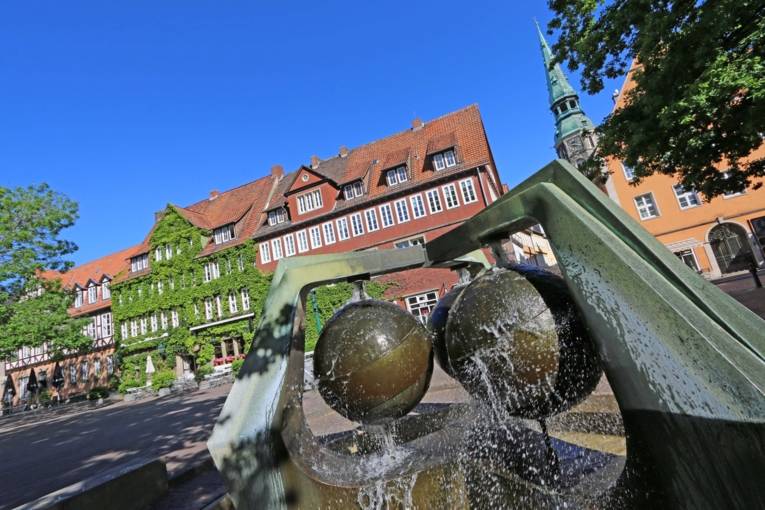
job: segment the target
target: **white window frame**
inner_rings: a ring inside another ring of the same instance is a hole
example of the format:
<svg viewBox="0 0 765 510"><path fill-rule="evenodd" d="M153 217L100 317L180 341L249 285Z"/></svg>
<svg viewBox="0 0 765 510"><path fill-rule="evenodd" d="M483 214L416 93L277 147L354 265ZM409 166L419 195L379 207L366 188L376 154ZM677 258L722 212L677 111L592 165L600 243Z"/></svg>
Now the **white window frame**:
<svg viewBox="0 0 765 510"><path fill-rule="evenodd" d="M697 193L693 190L686 190L681 184L674 184L672 188L680 209L683 210L694 208L700 206L701 202ZM684 199L686 203L685 207L683 203Z"/></svg>
<svg viewBox="0 0 765 510"><path fill-rule="evenodd" d="M622 168L623 173L627 182L631 182L635 180L637 178L634 174L634 170L631 168L625 165L624 163L620 162L620 164Z"/></svg>
<svg viewBox="0 0 765 510"><path fill-rule="evenodd" d="M212 297L208 297L204 299L205 311L205 319L209 321L210 320L212 320L213 316L213 299Z"/></svg>
<svg viewBox="0 0 765 510"><path fill-rule="evenodd" d="M309 228L309 237L312 250L313 249L321 248L322 244L321 230L319 226L314 226Z"/></svg>
<svg viewBox="0 0 765 510"><path fill-rule="evenodd" d="M295 242L293 234L287 234L283 237L284 241L284 248L285 256L288 257L295 255L296 251Z"/></svg>
<svg viewBox="0 0 765 510"><path fill-rule="evenodd" d="M104 279L101 284L102 290L102 300L111 299L110 281L105 279Z"/></svg>
<svg viewBox="0 0 765 510"><path fill-rule="evenodd" d="M467 178L460 181L460 189L462 196L463 200L463 204L468 204L473 203L478 201L476 190L472 178Z"/></svg>
<svg viewBox="0 0 765 510"><path fill-rule="evenodd" d="M322 194L320 189L316 189L303 194L302 194L297 197L298 210L298 214L302 214L319 209L323 206Z"/></svg>
<svg viewBox="0 0 765 510"><path fill-rule="evenodd" d="M397 223L401 224L410 221L411 217L408 208L406 199L401 199L394 202L396 214Z"/></svg>
<svg viewBox="0 0 765 510"><path fill-rule="evenodd" d="M221 297L220 295L216 295L214 296L215 300L215 306L217 314L218 319L219 318L223 316L223 310Z"/></svg>
<svg viewBox="0 0 765 510"><path fill-rule="evenodd" d="M408 296L404 299L408 310L416 319L424 324L426 323L429 316L435 307L438 301L438 291L433 290L419 294ZM421 313L422 309L427 309L427 313Z"/></svg>
<svg viewBox="0 0 765 510"><path fill-rule="evenodd" d="M634 203L638 212L638 215L641 220L646 220L658 217L660 216L658 205L655 200L652 192L648 192L634 197L633 200ZM650 197L651 204L655 210L655 214L650 214L650 207L647 203L639 204L639 199L643 200L646 197ZM645 210L646 215L642 214Z"/></svg>
<svg viewBox="0 0 765 510"><path fill-rule="evenodd" d="M83 293L81 288L77 287L75 290L75 296L74 307L77 308L82 307L83 303Z"/></svg>
<svg viewBox="0 0 765 510"><path fill-rule="evenodd" d="M284 207L282 207L275 209L268 212L268 225L273 226L282 223L286 221L287 217L286 208L285 210Z"/></svg>
<svg viewBox="0 0 765 510"><path fill-rule="evenodd" d="M271 261L270 250L270 245L267 241L259 244L259 249L261 261L262 264L266 264Z"/></svg>
<svg viewBox="0 0 765 510"><path fill-rule="evenodd" d="M229 311L231 314L238 313L238 305L236 297L236 293L232 292L230 292L228 298L228 303Z"/></svg>
<svg viewBox="0 0 765 510"><path fill-rule="evenodd" d="M324 245L330 245L334 244L337 240L335 233L334 228L333 222L330 221L322 224L322 230L324 238Z"/></svg>
<svg viewBox="0 0 765 510"><path fill-rule="evenodd" d="M171 324L173 328L175 328L179 327L180 323L178 311L174 309L172 310L171 311Z"/></svg>
<svg viewBox="0 0 765 510"><path fill-rule="evenodd" d="M159 246L155 248L155 261L161 261L163 258L163 250L161 246Z"/></svg>
<svg viewBox="0 0 765 510"><path fill-rule="evenodd" d="M243 288L242 290L241 288L240 294L242 302L242 309L245 311L250 309L250 301L249 292L247 288Z"/></svg>
<svg viewBox="0 0 765 510"><path fill-rule="evenodd" d="M398 185L409 180L408 177L407 169L405 165L402 165L395 168L390 169L386 171L386 182L389 187Z"/></svg>
<svg viewBox="0 0 765 510"><path fill-rule="evenodd" d="M280 238L276 238L271 240L272 250L272 257L274 261L281 259L283 256L281 240Z"/></svg>
<svg viewBox="0 0 765 510"><path fill-rule="evenodd" d="M207 282L220 278L220 270L219 266L218 261L209 261L204 266L204 281ZM161 293L159 286L158 287L158 293Z"/></svg>
<svg viewBox="0 0 765 510"><path fill-rule="evenodd" d="M139 321L140 327L140 333L141 335L145 335L148 331L148 322L146 318L147 317L141 317Z"/></svg>
<svg viewBox="0 0 765 510"><path fill-rule="evenodd" d="M394 242L394 248L399 249L407 248L418 245L425 245L426 240L424 235L416 236ZM414 242L418 240L420 242Z"/></svg>
<svg viewBox="0 0 765 510"><path fill-rule="evenodd" d="M298 253L303 253L309 251L309 248L307 231L305 229L300 231L296 232L297 244Z"/></svg>
<svg viewBox="0 0 765 510"><path fill-rule="evenodd" d="M445 201L445 205L447 210L459 207L459 201L457 192L456 187L454 183L450 183L441 187L444 197ZM453 203L450 205L451 200L449 199L453 199Z"/></svg>
<svg viewBox="0 0 765 510"><path fill-rule="evenodd" d="M430 190L426 191L426 196L428 204L428 207L430 214L435 214L439 213L443 211L443 205L441 199L440 194L437 188L435 188ZM437 208L433 206L436 204Z"/></svg>
<svg viewBox="0 0 765 510"><path fill-rule="evenodd" d="M343 186L343 195L345 200L349 200L363 195L363 185L361 181L355 181L355 182Z"/></svg>
<svg viewBox="0 0 765 510"><path fill-rule="evenodd" d="M97 302L97 286L94 284L90 284L88 287L88 304L92 304Z"/></svg>
<svg viewBox="0 0 765 510"><path fill-rule="evenodd" d="M120 324L121 339L122 338L124 339L129 338L128 329L128 323L124 322Z"/></svg>
<svg viewBox="0 0 765 510"><path fill-rule="evenodd" d="M410 201L412 210L412 215L414 219L422 218L422 217L426 216L426 211L422 195L420 194L415 194L410 197Z"/></svg>
<svg viewBox="0 0 765 510"><path fill-rule="evenodd" d="M376 210L373 208L365 210L365 217L367 225L367 232L373 232L379 230L379 224L377 218Z"/></svg>
<svg viewBox="0 0 765 510"><path fill-rule="evenodd" d="M395 223L392 208L390 202L382 205L378 208L380 212L382 228L388 228L396 224Z"/></svg>
<svg viewBox="0 0 765 510"><path fill-rule="evenodd" d="M435 170L439 171L448 168L452 167L456 165L456 156L453 148L443 151L442 151L433 155L433 162Z"/></svg>
<svg viewBox="0 0 765 510"><path fill-rule="evenodd" d="M162 330L167 330L168 328L168 319L167 314L165 311L161 311L160 314L160 326Z"/></svg>
<svg viewBox="0 0 765 510"><path fill-rule="evenodd" d="M171 245L170 244L166 244L165 247L165 256L166 260L168 260L172 258L173 254L173 250Z"/></svg>
<svg viewBox="0 0 765 510"><path fill-rule="evenodd" d="M336 219L336 223L338 238L341 242L350 238L350 231L347 217Z"/></svg>
<svg viewBox="0 0 765 510"><path fill-rule="evenodd" d="M234 223L230 223L228 224L214 229L214 241L216 245L225 243L235 239L235 234Z"/></svg>
<svg viewBox="0 0 765 510"><path fill-rule="evenodd" d="M356 237L360 236L364 234L364 228L361 213L355 213L350 216L351 230L352 236Z"/></svg>
<svg viewBox="0 0 765 510"><path fill-rule="evenodd" d="M157 315L158 314L154 313L150 316L150 329L152 332L156 332L159 328Z"/></svg>

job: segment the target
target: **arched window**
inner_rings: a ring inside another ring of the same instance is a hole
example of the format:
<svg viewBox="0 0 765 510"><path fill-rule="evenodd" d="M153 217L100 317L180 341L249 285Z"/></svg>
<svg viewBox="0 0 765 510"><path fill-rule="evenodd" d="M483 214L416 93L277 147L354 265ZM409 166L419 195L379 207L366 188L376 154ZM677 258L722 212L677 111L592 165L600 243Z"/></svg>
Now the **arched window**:
<svg viewBox="0 0 765 510"><path fill-rule="evenodd" d="M747 239L747 231L742 227L734 223L723 223L714 227L709 234L709 241L718 264L722 273L729 273L749 269L753 260L753 256L751 248Z"/></svg>

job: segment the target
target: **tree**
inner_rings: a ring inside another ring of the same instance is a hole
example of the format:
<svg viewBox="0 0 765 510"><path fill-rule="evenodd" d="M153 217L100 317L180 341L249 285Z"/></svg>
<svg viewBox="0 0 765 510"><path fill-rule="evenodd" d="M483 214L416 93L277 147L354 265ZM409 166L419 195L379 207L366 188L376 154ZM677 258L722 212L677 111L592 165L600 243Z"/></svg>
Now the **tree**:
<svg viewBox="0 0 765 510"><path fill-rule="evenodd" d="M87 347L90 340L82 334L83 320L71 319L67 313L73 297L70 291L62 288L60 282L40 277L43 270L66 271L72 264L64 258L78 249L75 244L60 237L61 231L73 225L78 215L78 206L75 202L49 188L46 184L35 186L11 188L0 187L0 358L6 357L22 346L36 347L47 341L51 350L76 349Z"/></svg>
<svg viewBox="0 0 765 510"><path fill-rule="evenodd" d="M566 63L570 70L582 67L582 87L590 94L603 90L603 79L624 76L631 68L635 87L626 93L624 105L609 116L598 129L600 138L599 146L589 165L602 165L605 157L615 157L634 170L637 181L657 173L677 176L684 187L700 191L708 199L721 194L762 186L756 179L765 175L765 158L752 157L751 153L762 145L765 132L765 0L547 0L555 15L548 26L549 32L559 28L560 36L553 48L557 61Z"/></svg>

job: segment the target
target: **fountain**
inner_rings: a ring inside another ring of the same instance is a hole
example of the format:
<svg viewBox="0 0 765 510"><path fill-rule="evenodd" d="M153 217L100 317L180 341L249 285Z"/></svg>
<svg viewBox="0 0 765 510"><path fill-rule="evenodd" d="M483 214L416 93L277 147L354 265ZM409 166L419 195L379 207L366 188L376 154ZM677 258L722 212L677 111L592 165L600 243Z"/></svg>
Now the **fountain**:
<svg viewBox="0 0 765 510"><path fill-rule="evenodd" d="M255 340L207 444L236 508L641 508L645 507L740 508L765 507L758 473L765 472L765 322L687 268L565 161L554 161L463 225L421 247L283 259L275 273ZM304 344L302 326L307 293L319 284L358 280L415 267L450 267L473 276L439 305L432 326L437 361L472 393L475 403L446 406L434 412L407 414L430 380L431 355L417 331L378 303L355 302L333 319L335 334L343 336L344 348L328 334L316 362L322 394L335 410L363 423L365 434L351 432L316 438L307 423L302 406ZM549 438L544 420L587 396L602 366L618 402L627 441L626 461ZM563 276L559 281L505 263L497 241L538 222L549 237ZM500 268L491 267L480 248L492 246ZM389 370L362 377L382 360ZM352 314L369 312L355 329ZM378 333L384 337L378 350L369 348ZM395 356L402 345L418 354ZM519 297L508 300L504 293L521 288ZM341 360L347 369L334 371ZM523 315L536 306L536 315Z"/></svg>

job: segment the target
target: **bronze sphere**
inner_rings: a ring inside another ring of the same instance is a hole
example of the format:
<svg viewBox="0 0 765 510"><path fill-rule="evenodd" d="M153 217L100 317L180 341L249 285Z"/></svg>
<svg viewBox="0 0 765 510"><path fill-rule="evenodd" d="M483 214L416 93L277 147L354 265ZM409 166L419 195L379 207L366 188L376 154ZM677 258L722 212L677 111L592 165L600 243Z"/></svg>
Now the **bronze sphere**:
<svg viewBox="0 0 765 510"><path fill-rule="evenodd" d="M432 350L427 331L413 316L394 304L375 300L363 300L348 304L338 311L325 325L314 350L314 373L320 393L330 407L348 419L365 423L372 423L395 419L406 414L417 405L427 390L432 373Z"/></svg>
<svg viewBox="0 0 765 510"><path fill-rule="evenodd" d="M580 402L593 391L601 376L601 369L595 348L562 279L552 273L528 266L515 266L511 269L495 269L474 280L460 293L450 310L446 326L446 357L456 377L473 396L489 402L494 409L503 409L510 415L538 419L563 411Z"/></svg>
<svg viewBox="0 0 765 510"><path fill-rule="evenodd" d="M446 344L445 332L449 313L454 302L467 285L462 285L456 286L442 297L431 312L428 319L427 328L430 332L435 358L440 367L448 374L453 377L455 376L454 371L450 364Z"/></svg>

